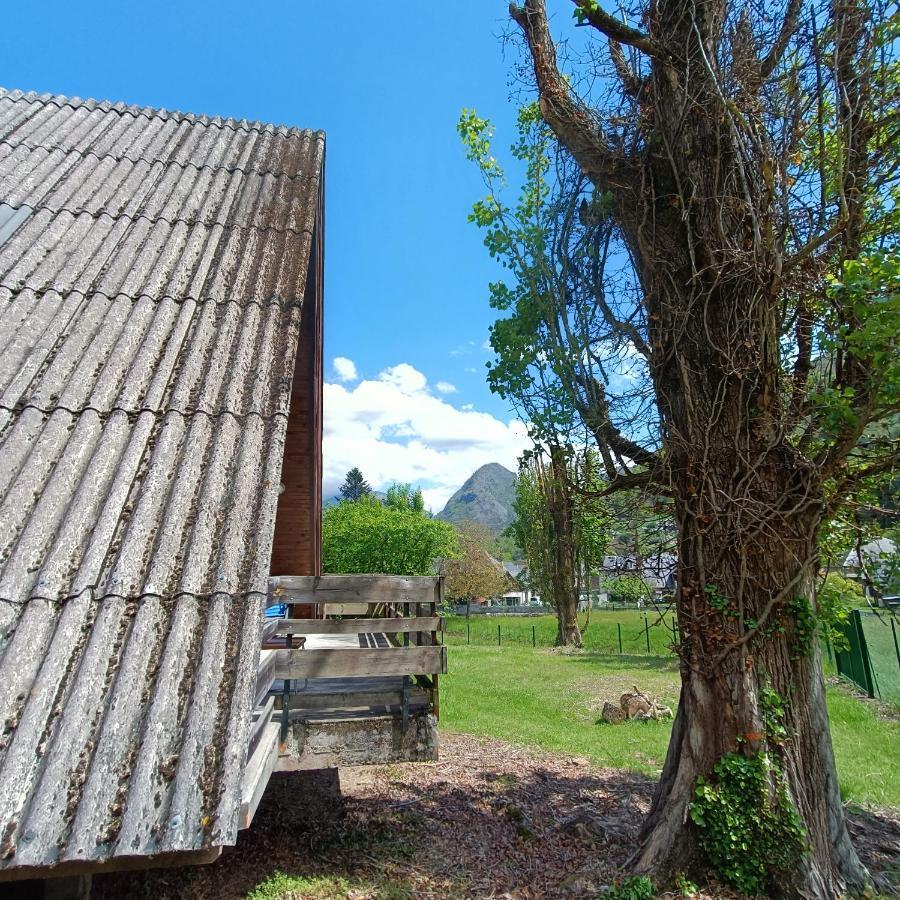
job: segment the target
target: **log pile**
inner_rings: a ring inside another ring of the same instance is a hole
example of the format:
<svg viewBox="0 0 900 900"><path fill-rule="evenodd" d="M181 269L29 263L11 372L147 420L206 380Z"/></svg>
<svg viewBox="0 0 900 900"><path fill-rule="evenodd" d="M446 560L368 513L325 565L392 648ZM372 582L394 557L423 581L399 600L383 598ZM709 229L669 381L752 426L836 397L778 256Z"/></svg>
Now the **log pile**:
<svg viewBox="0 0 900 900"><path fill-rule="evenodd" d="M634 686L633 691L624 693L621 697L618 706L610 702L605 702L602 711L602 719L609 724L619 724L627 720L655 720L665 718L672 718L673 714L670 708L660 704Z"/></svg>

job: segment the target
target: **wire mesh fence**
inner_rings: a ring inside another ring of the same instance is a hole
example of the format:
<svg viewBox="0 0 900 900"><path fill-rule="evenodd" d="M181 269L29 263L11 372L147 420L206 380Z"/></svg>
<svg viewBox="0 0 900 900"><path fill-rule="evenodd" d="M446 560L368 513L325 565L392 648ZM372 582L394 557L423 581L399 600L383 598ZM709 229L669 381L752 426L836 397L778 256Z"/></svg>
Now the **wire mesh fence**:
<svg viewBox="0 0 900 900"><path fill-rule="evenodd" d="M582 631L583 645L586 650L607 654L654 656L670 656L677 636L674 614L668 611L593 610L585 625L586 617L583 612L578 618ZM461 616L451 615L445 617L444 642L449 645L554 647L557 639L557 621L555 616Z"/></svg>

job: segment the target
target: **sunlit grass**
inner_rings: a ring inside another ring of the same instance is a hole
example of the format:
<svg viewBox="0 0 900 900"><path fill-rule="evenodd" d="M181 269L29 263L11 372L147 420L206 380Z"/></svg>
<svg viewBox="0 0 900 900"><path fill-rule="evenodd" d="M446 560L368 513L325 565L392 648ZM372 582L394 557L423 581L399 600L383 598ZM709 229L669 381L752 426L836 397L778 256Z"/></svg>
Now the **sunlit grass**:
<svg viewBox="0 0 900 900"><path fill-rule="evenodd" d="M595 764L658 775L663 763L671 729L671 722L632 722L616 726L597 724L604 700L617 703L620 695L634 684L674 709L679 691L679 674L672 658L608 656L589 652L568 653L517 646L494 647L452 646L449 652L449 674L441 681L441 727L448 730L472 733L553 752L585 756ZM878 716L875 708L835 688L828 688L828 702L842 795L855 802L900 808L900 722Z"/></svg>

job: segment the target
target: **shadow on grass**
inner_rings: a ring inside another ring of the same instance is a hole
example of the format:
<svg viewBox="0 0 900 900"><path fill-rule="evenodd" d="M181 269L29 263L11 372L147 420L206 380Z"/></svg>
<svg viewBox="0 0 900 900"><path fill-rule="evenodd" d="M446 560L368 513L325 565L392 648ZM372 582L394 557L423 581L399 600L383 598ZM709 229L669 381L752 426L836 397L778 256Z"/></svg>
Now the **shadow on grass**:
<svg viewBox="0 0 900 900"><path fill-rule="evenodd" d="M640 670L674 672L678 671L678 658L640 655L610 654L585 650L579 651L558 652L559 657L579 664L593 664L600 663L613 667Z"/></svg>

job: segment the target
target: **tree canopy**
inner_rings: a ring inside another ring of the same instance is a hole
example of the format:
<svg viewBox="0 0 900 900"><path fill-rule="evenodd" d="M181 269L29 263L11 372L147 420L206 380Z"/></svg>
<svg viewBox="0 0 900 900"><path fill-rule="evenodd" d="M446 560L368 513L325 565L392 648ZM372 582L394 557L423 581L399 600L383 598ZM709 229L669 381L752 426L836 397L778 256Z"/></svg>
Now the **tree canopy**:
<svg viewBox="0 0 900 900"><path fill-rule="evenodd" d="M456 533L449 524L425 516L422 511L407 505L383 503L373 496L365 496L356 502L343 502L324 511L322 525L324 572L339 574L362 574L435 575L435 562L442 558L455 556L458 551Z"/></svg>
<svg viewBox="0 0 900 900"><path fill-rule="evenodd" d="M442 573L445 577L444 592L446 598L452 600L470 600L495 597L507 590L508 578L502 563L491 555L495 542L493 535L485 525L470 521L465 521L456 526L460 552L458 557L445 560L442 567Z"/></svg>

